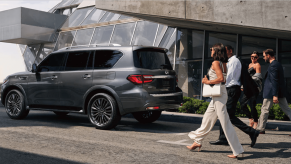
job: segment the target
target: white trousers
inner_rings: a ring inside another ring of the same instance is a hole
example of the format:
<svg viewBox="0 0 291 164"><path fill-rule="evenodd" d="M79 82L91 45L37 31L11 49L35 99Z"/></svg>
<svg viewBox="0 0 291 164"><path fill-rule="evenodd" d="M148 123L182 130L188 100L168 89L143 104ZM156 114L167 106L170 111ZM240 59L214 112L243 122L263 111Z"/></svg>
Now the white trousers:
<svg viewBox="0 0 291 164"><path fill-rule="evenodd" d="M198 144L202 144L202 140L207 136L212 129L217 120L218 117L221 125L229 144L232 150L234 155L236 156L244 152L243 148L240 143L234 128L230 121L228 113L226 107L226 103L228 98L227 93L225 86L226 85L222 85L222 96L218 97L213 97L213 98L208 107L203 117L201 127L196 130L189 133L188 136L192 139Z"/></svg>

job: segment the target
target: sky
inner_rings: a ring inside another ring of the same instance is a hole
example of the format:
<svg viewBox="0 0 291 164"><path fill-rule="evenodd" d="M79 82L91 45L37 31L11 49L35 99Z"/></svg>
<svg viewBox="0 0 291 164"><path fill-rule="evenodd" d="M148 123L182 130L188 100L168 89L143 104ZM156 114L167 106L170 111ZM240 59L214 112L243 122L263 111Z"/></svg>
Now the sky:
<svg viewBox="0 0 291 164"><path fill-rule="evenodd" d="M17 72L21 72L26 70L23 58L18 45L17 44L13 44L0 42L0 83L2 83L4 78L5 78L9 75ZM41 11L48 11L60 2L62 1L60 0L0 0L0 12L2 11L11 9L19 7L24 7L32 9L40 10Z"/></svg>

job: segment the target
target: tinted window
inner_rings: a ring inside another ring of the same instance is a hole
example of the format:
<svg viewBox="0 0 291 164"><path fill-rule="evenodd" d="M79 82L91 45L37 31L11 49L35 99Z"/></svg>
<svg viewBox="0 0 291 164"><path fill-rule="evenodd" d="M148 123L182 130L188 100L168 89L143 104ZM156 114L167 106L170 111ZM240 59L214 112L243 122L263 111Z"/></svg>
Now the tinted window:
<svg viewBox="0 0 291 164"><path fill-rule="evenodd" d="M65 70L68 71L81 70L85 70L87 68L88 60L90 55L90 51L83 51L81 52L70 52L67 59Z"/></svg>
<svg viewBox="0 0 291 164"><path fill-rule="evenodd" d="M165 52L161 51L149 50L142 50L138 51L135 51L134 54L134 63L135 67L139 68L152 69L167 69L172 70L172 67L168 58Z"/></svg>
<svg viewBox="0 0 291 164"><path fill-rule="evenodd" d="M94 68L97 69L101 69L112 68L119 59L121 58L122 54L121 52L117 51L96 51L95 53L95 57Z"/></svg>
<svg viewBox="0 0 291 164"><path fill-rule="evenodd" d="M54 54L49 56L40 64L38 68L38 72L43 72L54 71L58 71L62 70L63 63L65 55L65 53L61 53L59 54Z"/></svg>

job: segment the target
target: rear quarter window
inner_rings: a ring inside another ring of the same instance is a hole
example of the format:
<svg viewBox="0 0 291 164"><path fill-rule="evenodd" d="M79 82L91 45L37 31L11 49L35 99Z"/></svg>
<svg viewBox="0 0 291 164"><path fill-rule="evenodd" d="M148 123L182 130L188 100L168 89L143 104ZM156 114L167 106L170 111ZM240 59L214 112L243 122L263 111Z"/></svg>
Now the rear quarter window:
<svg viewBox="0 0 291 164"><path fill-rule="evenodd" d="M167 55L164 51L150 50L136 50L138 51L134 51L133 55L134 59L134 63L135 67L139 68L150 69L165 69L172 70L172 67Z"/></svg>

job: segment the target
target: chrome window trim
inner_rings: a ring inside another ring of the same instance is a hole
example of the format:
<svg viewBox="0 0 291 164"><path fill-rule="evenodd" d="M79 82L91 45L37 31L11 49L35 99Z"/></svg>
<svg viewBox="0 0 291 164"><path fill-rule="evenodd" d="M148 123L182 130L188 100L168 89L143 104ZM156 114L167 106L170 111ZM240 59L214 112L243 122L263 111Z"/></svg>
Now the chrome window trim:
<svg viewBox="0 0 291 164"><path fill-rule="evenodd" d="M176 77L172 75L157 75L155 76L146 76L143 78L148 79L146 78L153 79L171 79Z"/></svg>

